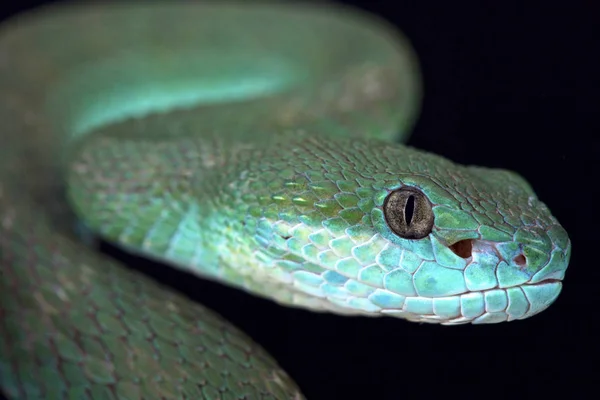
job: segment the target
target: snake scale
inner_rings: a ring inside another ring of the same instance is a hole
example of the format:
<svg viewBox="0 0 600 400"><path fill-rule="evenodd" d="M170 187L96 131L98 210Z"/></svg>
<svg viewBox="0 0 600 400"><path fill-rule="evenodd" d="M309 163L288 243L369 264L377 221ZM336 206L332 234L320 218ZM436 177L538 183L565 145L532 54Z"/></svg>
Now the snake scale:
<svg viewBox="0 0 600 400"><path fill-rule="evenodd" d="M172 2L93 3L45 8L15 17L0 27L0 389L10 399L298 399L303 397L293 381L263 349L212 311L99 253L83 239L89 231L132 252L290 306L347 315L393 316L412 321L447 324L492 323L527 318L547 308L558 297L572 248L567 233L522 177L510 171L456 164L440 156L399 144L413 126L421 100L420 69L408 41L383 21L352 9L293 2L196 3Z"/></svg>

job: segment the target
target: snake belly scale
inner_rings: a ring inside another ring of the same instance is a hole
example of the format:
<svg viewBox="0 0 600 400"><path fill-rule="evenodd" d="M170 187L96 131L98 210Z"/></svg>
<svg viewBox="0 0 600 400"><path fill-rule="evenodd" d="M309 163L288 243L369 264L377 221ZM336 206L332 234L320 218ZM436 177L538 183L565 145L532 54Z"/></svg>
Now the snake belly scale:
<svg viewBox="0 0 600 400"><path fill-rule="evenodd" d="M83 242L73 229L78 224L125 249L289 306L348 315L393 316L413 321L448 324L491 323L527 318L547 308L559 295L571 252L569 236L523 178L511 171L458 165L442 157L396 143L405 137L414 122L421 98L419 66L407 40L381 20L350 9L292 2L244 3L165 2L93 3L45 8L13 18L0 28L0 273L0 390L10 399L299 399L303 396L291 378L252 340L206 308L101 254Z"/></svg>

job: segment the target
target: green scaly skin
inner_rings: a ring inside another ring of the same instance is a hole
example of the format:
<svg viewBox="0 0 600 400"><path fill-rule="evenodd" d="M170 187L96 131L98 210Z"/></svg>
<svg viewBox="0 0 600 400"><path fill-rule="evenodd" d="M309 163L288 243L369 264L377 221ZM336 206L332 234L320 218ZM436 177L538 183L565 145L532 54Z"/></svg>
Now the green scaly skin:
<svg viewBox="0 0 600 400"><path fill-rule="evenodd" d="M283 3L242 5L139 3L116 7L103 4L47 9L16 18L0 29L0 113L2 141L0 156L0 389L11 399L302 398L294 383L260 347L215 314L86 247L72 232L75 220L63 196L64 191L78 218L97 234L130 250L287 305L342 314L389 315L415 321L449 324L502 322L530 317L548 307L557 298L572 249L566 232L521 177L509 171L457 165L441 157L392 142L412 126L420 100L418 65L406 40L380 20L353 11ZM383 203L390 191L407 186L418 188L431 201L435 218L432 233L419 240L403 239L392 232L384 219Z"/></svg>

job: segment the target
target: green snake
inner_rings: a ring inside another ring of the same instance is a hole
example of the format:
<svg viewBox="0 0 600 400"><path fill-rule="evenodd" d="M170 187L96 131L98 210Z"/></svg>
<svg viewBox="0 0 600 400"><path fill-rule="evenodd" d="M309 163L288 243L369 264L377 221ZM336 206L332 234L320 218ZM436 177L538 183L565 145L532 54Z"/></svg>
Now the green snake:
<svg viewBox="0 0 600 400"><path fill-rule="evenodd" d="M458 165L440 156L398 144L414 124L421 99L420 71L409 41L382 20L350 9L292 2L251 3L138 2L108 5L103 3L48 8L18 16L0 28L0 389L10 399L298 399L303 397L293 381L264 350L222 318L180 294L94 250L74 227L79 226L129 251L289 306L348 315L392 316L412 321L446 324L493 323L527 318L547 308L558 297L572 248L567 233L522 177L511 171Z"/></svg>

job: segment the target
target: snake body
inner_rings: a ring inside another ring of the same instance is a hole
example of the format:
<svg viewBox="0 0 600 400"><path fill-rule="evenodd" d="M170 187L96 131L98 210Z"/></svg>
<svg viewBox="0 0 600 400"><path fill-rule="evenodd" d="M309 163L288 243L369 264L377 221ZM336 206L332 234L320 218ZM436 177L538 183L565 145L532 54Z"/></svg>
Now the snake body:
<svg viewBox="0 0 600 400"><path fill-rule="evenodd" d="M0 113L2 146L0 152L0 389L13 399L302 398L291 378L256 344L214 313L86 246L74 230L77 221L100 236L128 250L289 306L348 315L389 315L413 321L449 324L492 323L529 317L548 307L559 294L572 247L567 234L523 178L511 171L456 165L448 159L396 143L413 125L420 100L420 75L412 50L405 38L378 19L349 9L287 3L132 3L51 7L10 20L0 29Z"/></svg>

